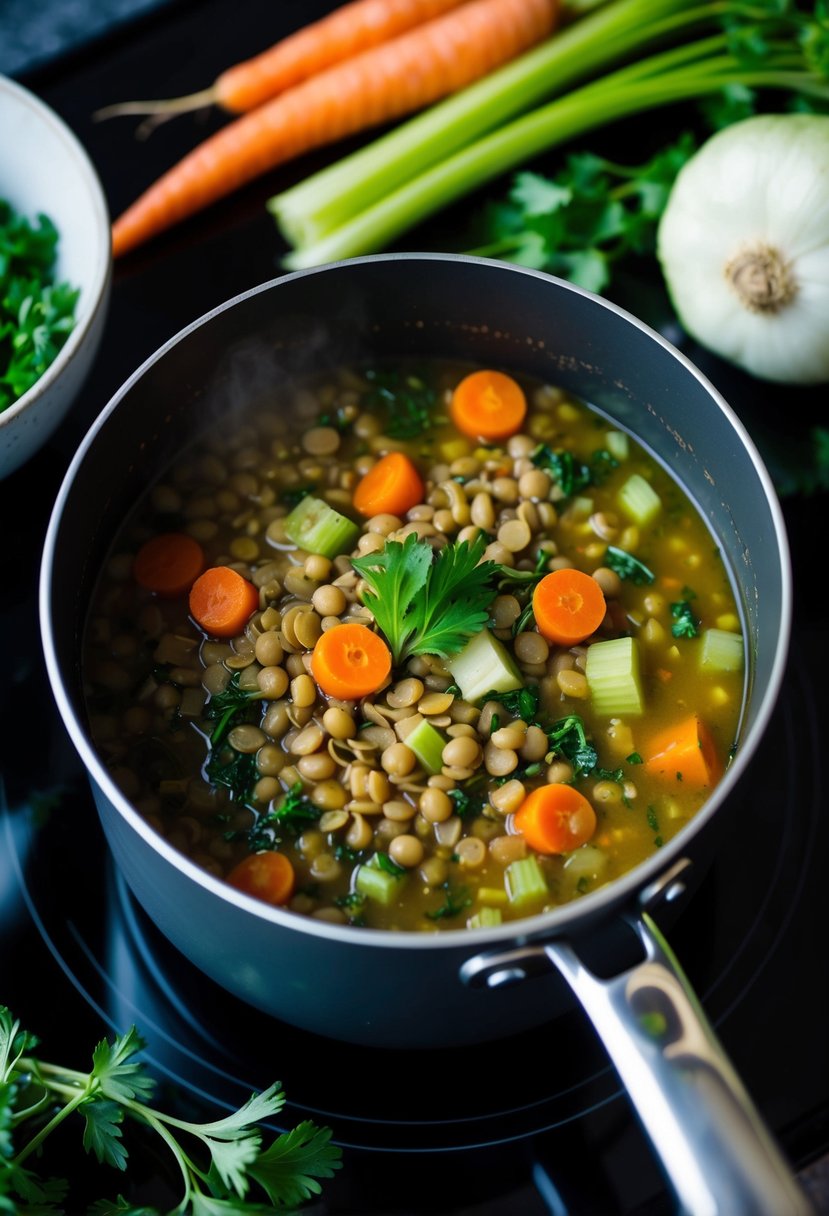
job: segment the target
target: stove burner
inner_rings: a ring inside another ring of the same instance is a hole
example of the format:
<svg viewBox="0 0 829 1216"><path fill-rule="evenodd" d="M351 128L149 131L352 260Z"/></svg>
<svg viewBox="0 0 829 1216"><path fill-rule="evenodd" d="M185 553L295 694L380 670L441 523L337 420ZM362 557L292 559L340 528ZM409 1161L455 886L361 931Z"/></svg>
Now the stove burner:
<svg viewBox="0 0 829 1216"><path fill-rule="evenodd" d="M371 1195L383 1195L383 1212L456 1211L429 1206L437 1164L451 1171L458 1187L457 1204L490 1192L496 1163L511 1212L569 1212L568 1191L581 1212L587 1187L599 1212L656 1213L666 1201L664 1186L601 1044L582 1011L576 1007L540 1028L490 1044L425 1052L388 1051L338 1043L280 1023L240 1002L185 961L142 912L111 863L84 780L81 776L43 828L23 809L3 813L7 851L39 939L90 1009L118 1034L135 1023L147 1044L145 1059L154 1072L200 1103L233 1109L276 1079L288 1095L279 1131L305 1118L329 1126L350 1160L346 1206L332 1211L373 1213ZM759 1103L769 1080L775 1130L781 1135L799 1108L779 1096L789 1094L790 1076L783 1059L764 1057L780 1011L787 1026L791 1003L776 974L787 971L793 923L816 897L815 859L822 790L819 717L804 658L796 655L768 735L775 740L775 764L760 756L741 782L718 839L713 861L667 935L729 1054ZM400 1209L388 1205L402 1162L418 1159L417 1176ZM816 1000L801 1031L821 1035L826 1004ZM77 874L105 874L105 882L78 898ZM584 1178L583 1163L592 1160L592 1178Z"/></svg>

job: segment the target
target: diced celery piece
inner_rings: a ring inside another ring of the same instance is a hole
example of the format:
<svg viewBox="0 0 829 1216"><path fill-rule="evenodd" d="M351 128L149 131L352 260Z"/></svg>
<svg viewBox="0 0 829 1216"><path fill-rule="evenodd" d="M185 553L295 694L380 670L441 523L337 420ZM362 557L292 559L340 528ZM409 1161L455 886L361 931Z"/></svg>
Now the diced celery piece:
<svg viewBox="0 0 829 1216"><path fill-rule="evenodd" d="M576 880L583 877L597 879L603 875L607 867L609 859L607 853L594 845L586 844L575 850L569 855L564 863L564 871Z"/></svg>
<svg viewBox="0 0 829 1216"><path fill-rule="evenodd" d="M533 855L512 862L506 869L505 878L510 904L515 908L521 908L544 901L550 895L539 860Z"/></svg>
<svg viewBox="0 0 829 1216"><path fill-rule="evenodd" d="M699 665L702 670L709 672L736 672L742 669L744 661L744 642L741 634L715 628L710 628L702 631L700 639Z"/></svg>
<svg viewBox="0 0 829 1216"><path fill-rule="evenodd" d="M386 906L390 905L400 889L401 883L406 876L393 874L381 869L375 864L369 862L359 867L354 881L356 891L370 899Z"/></svg>
<svg viewBox="0 0 829 1216"><path fill-rule="evenodd" d="M607 448L610 453L617 461L622 462L628 459L629 455L629 439L627 433L619 431L612 430L605 433L605 440Z"/></svg>
<svg viewBox="0 0 829 1216"><path fill-rule="evenodd" d="M662 508L661 499L648 481L638 473L634 473L626 480L617 493L617 501L620 507L631 520L640 526L648 525L660 512Z"/></svg>
<svg viewBox="0 0 829 1216"><path fill-rule="evenodd" d="M293 509L284 521L285 535L299 547L311 553L333 558L349 551L354 547L360 532L358 525L320 499L307 495Z"/></svg>
<svg viewBox="0 0 829 1216"><path fill-rule="evenodd" d="M484 906L479 912L471 916L466 923L469 929L492 927L502 923L502 914L500 908Z"/></svg>
<svg viewBox="0 0 829 1216"><path fill-rule="evenodd" d="M592 643L588 648L585 671L593 708L597 714L611 716L640 716L644 711L644 697L641 679L638 643L631 636Z"/></svg>
<svg viewBox="0 0 829 1216"><path fill-rule="evenodd" d="M503 693L522 688L523 680L517 666L502 643L486 629L471 639L461 652L445 660L445 665L458 685L465 700L474 703L489 692Z"/></svg>
<svg viewBox="0 0 829 1216"><path fill-rule="evenodd" d="M447 741L443 735L424 717L405 737L405 743L415 754L421 765L431 774L436 774L440 772L443 764L442 753Z"/></svg>

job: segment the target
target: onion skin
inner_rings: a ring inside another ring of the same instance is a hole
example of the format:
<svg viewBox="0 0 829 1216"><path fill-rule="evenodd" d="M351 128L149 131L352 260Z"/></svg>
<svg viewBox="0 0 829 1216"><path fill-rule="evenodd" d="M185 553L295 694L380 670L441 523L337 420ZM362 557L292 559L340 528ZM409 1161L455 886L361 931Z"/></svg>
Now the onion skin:
<svg viewBox="0 0 829 1216"><path fill-rule="evenodd" d="M753 117L734 124L711 136L678 174L657 231L657 255L674 309L683 329L701 345L759 379L788 384L819 384L829 381L829 115L774 114Z"/></svg>

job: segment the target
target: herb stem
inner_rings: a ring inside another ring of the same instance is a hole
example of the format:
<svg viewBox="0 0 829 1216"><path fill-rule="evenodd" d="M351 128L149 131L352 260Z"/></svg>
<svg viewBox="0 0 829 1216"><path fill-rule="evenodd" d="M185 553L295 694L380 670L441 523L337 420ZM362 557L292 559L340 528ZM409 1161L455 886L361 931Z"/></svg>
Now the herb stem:
<svg viewBox="0 0 829 1216"><path fill-rule="evenodd" d="M94 1088L94 1083L88 1077L88 1083L82 1091L74 1090L74 1096L67 1102L55 1114L27 1143L18 1153L13 1161L14 1166L19 1166L34 1152L39 1148L52 1132L66 1120L88 1097ZM48 1089L53 1090L57 1087L50 1084Z"/></svg>

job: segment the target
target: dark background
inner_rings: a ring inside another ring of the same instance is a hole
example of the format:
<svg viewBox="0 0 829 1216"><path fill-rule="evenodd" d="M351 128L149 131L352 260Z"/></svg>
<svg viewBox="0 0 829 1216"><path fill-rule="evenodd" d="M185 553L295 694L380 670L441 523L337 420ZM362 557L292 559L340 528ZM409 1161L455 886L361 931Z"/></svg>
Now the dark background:
<svg viewBox="0 0 829 1216"><path fill-rule="evenodd" d="M163 126L146 144L137 143L130 119L96 124L90 118L96 107L128 98L174 96L204 86L224 67L267 46L274 36L309 21L331 6L317 0L89 0L0 0L0 72L20 79L57 110L84 142L99 170L113 215L119 212L158 172L221 121L216 114L193 116ZM38 541L61 476L78 440L117 387L162 342L214 305L278 274L281 247L263 200L300 176L300 166L285 166L116 267L112 307L103 349L79 403L57 436L36 459L0 487L0 518L26 520L15 532L14 578L1 588L0 608L10 606L21 633L32 619ZM828 1093L829 1078L811 1075L825 1068L825 1038L810 1042L803 1028L811 1012L819 1022L827 1000L813 974L826 975L825 915L820 915L803 936L785 940L792 959L777 999L791 1010L766 1065L757 1057L767 1043L776 1006L757 1005L751 1034L738 1035L728 1020L724 1027L726 1044L741 1074L750 1069L751 1086L764 1096L764 1074L786 1059L794 1074L765 1104L772 1115L805 1073ZM744 418L768 462L776 456L780 437L804 433L811 420L823 419L826 395L796 391L769 393L686 342L683 347ZM822 1214L829 1209L820 1180L826 1169L827 1107L808 1112L803 1138L787 1127L786 1145L811 1183ZM11 804L26 797L11 757L23 754L20 707L13 713L10 699L2 763ZM820 663L819 640L825 637L825 612L812 596L795 597L808 620L803 643L811 665ZM788 520L799 549L825 508L824 496L813 502L787 501ZM464 213L466 203L410 239L420 248L433 247ZM658 283L636 310L651 324L663 328L665 304ZM24 707L24 685L37 671L36 638L30 639L14 690ZM641 134L658 141L659 118L625 130L635 146L628 159L637 160ZM52 770L58 755L75 780L74 758L59 750L50 755ZM14 996L25 1016L31 976ZM303 174L331 158L328 152L306 158ZM825 881L820 881L820 908L825 907ZM814 1010L799 1009L802 1000L814 1001ZM829 676L820 666L816 687ZM63 1010L67 985L59 990ZM674 326L668 336L681 340Z"/></svg>

